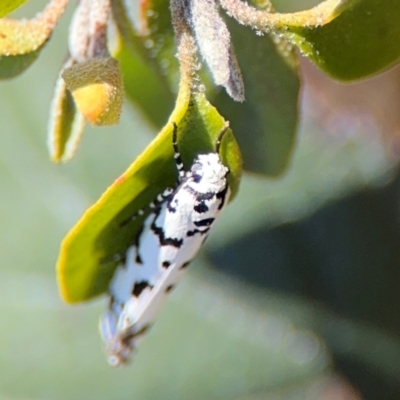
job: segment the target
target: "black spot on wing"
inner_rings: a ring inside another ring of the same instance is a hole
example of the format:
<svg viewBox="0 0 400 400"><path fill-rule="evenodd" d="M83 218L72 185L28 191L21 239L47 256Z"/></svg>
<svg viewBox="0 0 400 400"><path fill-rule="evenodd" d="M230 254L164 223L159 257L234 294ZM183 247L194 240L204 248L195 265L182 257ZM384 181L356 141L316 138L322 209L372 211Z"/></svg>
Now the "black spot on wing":
<svg viewBox="0 0 400 400"><path fill-rule="evenodd" d="M132 295L138 298L143 291L145 289L148 287L152 290L152 286L146 281L142 281L140 282L136 282L133 287L132 291Z"/></svg>
<svg viewBox="0 0 400 400"><path fill-rule="evenodd" d="M208 211L209 211L209 207L207 206L206 202L215 198L216 196L217 195L213 192L200 193L192 188L190 188L189 192L194 195L196 201L194 206L194 210L198 213L204 213Z"/></svg>
<svg viewBox="0 0 400 400"><path fill-rule="evenodd" d="M198 233L201 233L199 234L203 235L209 232L210 228L208 226L208 228L200 230L196 229L195 229L191 231L187 231L186 235L189 237L193 236Z"/></svg>
<svg viewBox="0 0 400 400"><path fill-rule="evenodd" d="M134 348L133 345L131 342L135 337L136 335L133 333L129 333L121 338L121 344L122 344L124 348L128 348L131 352ZM120 357L122 358L122 362L124 363L128 362L129 359L126 357Z"/></svg>
<svg viewBox="0 0 400 400"><path fill-rule="evenodd" d="M135 332L130 332L127 334L122 338L122 343L127 347L132 348L132 344L130 342L134 339L138 337L143 335L149 331L152 325L151 324L147 324L137 331Z"/></svg>
<svg viewBox="0 0 400 400"><path fill-rule="evenodd" d="M143 231L143 224L139 229L136 235L133 243L136 247L136 255L135 259L136 263L141 264L143 264L143 261L139 253L140 238Z"/></svg>
<svg viewBox="0 0 400 400"><path fill-rule="evenodd" d="M168 203L167 208L169 212L174 213L178 210L174 207L173 207L171 203Z"/></svg>
<svg viewBox="0 0 400 400"><path fill-rule="evenodd" d="M148 332L150 329L152 325L150 324L146 324L148 325L143 326L140 330L135 333L135 335L136 337L144 334Z"/></svg>
<svg viewBox="0 0 400 400"><path fill-rule="evenodd" d="M154 233L158 236L160 244L163 246L170 245L174 247L179 248L181 247L183 243L183 239L181 239L165 237L165 234L163 228L156 225L156 221L159 214L159 210L151 225L151 228Z"/></svg>
<svg viewBox="0 0 400 400"><path fill-rule="evenodd" d="M196 199L199 201L204 201L211 200L216 196L215 192L211 192L201 193L197 192Z"/></svg>
<svg viewBox="0 0 400 400"><path fill-rule="evenodd" d="M190 260L186 262L180 267L181 270L187 268L191 262L193 260Z"/></svg>
<svg viewBox="0 0 400 400"><path fill-rule="evenodd" d="M162 263L162 267L167 269L171 264L169 261L163 261Z"/></svg>
<svg viewBox="0 0 400 400"><path fill-rule="evenodd" d="M195 197L195 199L199 202L213 199L216 195L216 193L214 192L208 192L204 193L200 192L191 186L190 187L190 183L188 183L184 185L181 187Z"/></svg>
<svg viewBox="0 0 400 400"><path fill-rule="evenodd" d="M217 199L220 199L221 201L219 206L218 209L221 210L225 203L227 193L228 189L228 185L226 185L224 189L216 194Z"/></svg>
<svg viewBox="0 0 400 400"><path fill-rule="evenodd" d="M211 225L214 221L214 218L206 218L199 221L194 221L194 225L197 227L207 227Z"/></svg>
<svg viewBox="0 0 400 400"><path fill-rule="evenodd" d="M204 213L208 211L209 209L205 202L206 201L199 201L201 202L196 202L195 207L194 205L194 210L198 213Z"/></svg>
<svg viewBox="0 0 400 400"><path fill-rule="evenodd" d="M177 198L175 197L176 198L172 198L169 202L168 200L167 207L168 211L174 213L177 211L177 207L179 206L179 202Z"/></svg>
<svg viewBox="0 0 400 400"><path fill-rule="evenodd" d="M169 293L175 286L176 285L170 285L165 289L165 293Z"/></svg>

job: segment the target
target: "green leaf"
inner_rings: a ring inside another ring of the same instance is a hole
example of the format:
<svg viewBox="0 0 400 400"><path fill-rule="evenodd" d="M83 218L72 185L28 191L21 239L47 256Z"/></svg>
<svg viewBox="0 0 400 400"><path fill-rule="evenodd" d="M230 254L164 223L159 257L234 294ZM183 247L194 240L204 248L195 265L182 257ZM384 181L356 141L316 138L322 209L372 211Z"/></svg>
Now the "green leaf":
<svg viewBox="0 0 400 400"><path fill-rule="evenodd" d="M7 15L16 9L27 1L28 0L2 0L0 4L0 18L1 18Z"/></svg>
<svg viewBox="0 0 400 400"><path fill-rule="evenodd" d="M242 151L245 169L252 172L274 176L281 174L286 169L291 157L296 137L298 118L298 100L300 85L297 68L297 59L287 43L286 56L282 56L278 51L270 36L257 36L248 27L244 27L229 19L228 25L244 79L246 94L246 101L239 103L233 102L222 89L213 101L221 113L230 121ZM286 41L281 40L281 46L285 46Z"/></svg>
<svg viewBox="0 0 400 400"><path fill-rule="evenodd" d="M43 12L33 19L27 20L17 20L5 18L0 20L0 79L6 79L11 78L21 73L32 64L38 56L40 52L50 37L56 24L63 13L68 0L62 0L57 2L50 2Z"/></svg>
<svg viewBox="0 0 400 400"><path fill-rule="evenodd" d="M377 73L388 68L400 59L400 47L398 43L400 36L400 2L396 0L377 1L373 0L347 0L343 1L327 0L319 6L306 12L288 14L280 25L281 31L287 38L298 46L302 53L308 57L322 70L336 79L347 81L363 78Z"/></svg>
<svg viewBox="0 0 400 400"><path fill-rule="evenodd" d="M38 17L28 20L0 19L0 26L1 37L0 44L0 55L8 56L25 54L36 50L42 46L49 38L52 32L54 27L63 13L65 7L50 7L50 4Z"/></svg>
<svg viewBox="0 0 400 400"><path fill-rule="evenodd" d="M176 55L176 40L174 31L171 24L171 14L168 1L162 0L145 0L142 2L141 17L141 23L143 27L143 33L145 40L145 46L149 54L157 63L159 69L167 81L172 91L176 92L179 84L180 75L179 74L179 64Z"/></svg>
<svg viewBox="0 0 400 400"><path fill-rule="evenodd" d="M13 78L19 75L23 72L36 60L40 53L44 45L43 46L34 51L30 52L26 54L10 56L0 56L0 80Z"/></svg>
<svg viewBox="0 0 400 400"><path fill-rule="evenodd" d="M142 221L135 221L122 228L120 224L140 209L147 205L167 187L175 185L177 174L173 159L172 143L172 122L178 123L178 139L184 162L187 168L197 153L212 150L217 136L224 124L224 120L201 94L188 95L186 89L181 91L177 104L169 122L147 148L126 171L108 189L98 201L84 215L62 242L57 268L60 290L63 298L70 303L85 301L106 291L116 265L113 256L125 251L132 241ZM241 159L239 149L233 135L228 133L221 146L221 155L224 162L230 169L229 182L233 196L237 193L241 171Z"/></svg>
<svg viewBox="0 0 400 400"><path fill-rule="evenodd" d="M149 120L154 123L157 127L161 127L167 119L173 108L174 101L174 97L169 87L165 73L160 69L158 64L151 58L148 49L150 42L145 38L141 37L134 31L130 21L127 16L125 5L122 0L116 0L112 2L113 16L116 22L116 45L112 55L119 60L124 79L125 92L128 99L140 107L146 115ZM155 105L155 99L158 99Z"/></svg>
<svg viewBox="0 0 400 400"><path fill-rule="evenodd" d="M60 74L56 83L52 103L48 135L48 145L51 158L56 163L69 161L74 156L83 133L85 124L85 120L83 116L77 109L71 94L67 89L65 81ZM72 66L73 62L71 59L66 62L63 69Z"/></svg>

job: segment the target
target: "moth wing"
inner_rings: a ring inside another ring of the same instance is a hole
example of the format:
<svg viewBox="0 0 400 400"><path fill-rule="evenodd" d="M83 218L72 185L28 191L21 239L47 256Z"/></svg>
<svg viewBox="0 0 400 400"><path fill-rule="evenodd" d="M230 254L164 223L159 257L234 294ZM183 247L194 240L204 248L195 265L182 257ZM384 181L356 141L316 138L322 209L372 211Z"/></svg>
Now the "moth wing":
<svg viewBox="0 0 400 400"><path fill-rule="evenodd" d="M122 331L127 330L133 332L139 332L150 327L153 323L159 311L163 305L169 293L172 289L179 281L183 272L179 265L171 264L163 273L152 289L146 288L139 297L132 296L127 302L120 315L118 325L118 329Z"/></svg>

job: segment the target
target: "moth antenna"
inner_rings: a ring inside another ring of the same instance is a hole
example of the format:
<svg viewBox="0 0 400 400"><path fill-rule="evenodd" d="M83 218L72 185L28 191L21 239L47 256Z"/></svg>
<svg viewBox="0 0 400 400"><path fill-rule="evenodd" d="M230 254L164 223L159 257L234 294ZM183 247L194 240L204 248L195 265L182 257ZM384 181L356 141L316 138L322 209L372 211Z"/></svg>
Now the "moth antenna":
<svg viewBox="0 0 400 400"><path fill-rule="evenodd" d="M180 181L184 178L186 174L179 149L177 141L177 126L175 122L173 122L173 138L172 143L173 141L174 158L176 166L178 170L179 176L179 181Z"/></svg>
<svg viewBox="0 0 400 400"><path fill-rule="evenodd" d="M224 126L220 133L218 135L215 145L215 151L218 155L219 154L220 146L224 135L227 131L229 127L229 122L227 121Z"/></svg>

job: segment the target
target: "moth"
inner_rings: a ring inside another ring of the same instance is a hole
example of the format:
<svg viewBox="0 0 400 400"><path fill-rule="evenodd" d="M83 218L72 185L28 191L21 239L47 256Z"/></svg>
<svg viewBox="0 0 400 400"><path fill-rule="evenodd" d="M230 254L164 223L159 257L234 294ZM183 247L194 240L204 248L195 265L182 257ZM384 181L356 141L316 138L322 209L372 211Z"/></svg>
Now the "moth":
<svg viewBox="0 0 400 400"><path fill-rule="evenodd" d="M100 318L100 333L108 354L108 362L115 367L128 363L140 341L153 323L168 294L180 280L186 268L196 255L204 242L215 220L229 199L230 191L227 180L229 169L222 163L219 153L221 142L230 125L226 124L218 136L215 145L215 151L197 155L189 170L185 170L177 142L177 126L174 122L173 127L172 144L174 152L174 158L178 174L178 185L174 188L167 188L150 206L151 211L146 218L134 241L117 267L109 287L109 304L107 312ZM140 210L131 220L145 213Z"/></svg>

